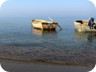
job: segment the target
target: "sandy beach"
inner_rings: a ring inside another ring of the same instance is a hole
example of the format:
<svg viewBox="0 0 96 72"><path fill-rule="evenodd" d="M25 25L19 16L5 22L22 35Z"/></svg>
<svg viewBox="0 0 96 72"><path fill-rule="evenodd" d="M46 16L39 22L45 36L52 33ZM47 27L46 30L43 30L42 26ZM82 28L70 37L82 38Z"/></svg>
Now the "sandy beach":
<svg viewBox="0 0 96 72"><path fill-rule="evenodd" d="M93 69L93 67L79 66L72 66L60 65L56 65L46 64L42 64L36 63L38 64L34 63L18 63L8 62L10 63L6 62L2 62L4 63L1 63L1 65L3 68L4 69L7 71L12 72L87 72Z"/></svg>

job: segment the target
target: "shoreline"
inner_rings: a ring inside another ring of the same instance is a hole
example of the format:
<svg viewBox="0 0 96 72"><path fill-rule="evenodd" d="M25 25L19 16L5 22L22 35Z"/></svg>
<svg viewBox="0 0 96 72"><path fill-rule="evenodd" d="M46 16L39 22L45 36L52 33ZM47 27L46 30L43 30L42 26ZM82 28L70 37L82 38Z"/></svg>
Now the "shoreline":
<svg viewBox="0 0 96 72"><path fill-rule="evenodd" d="M15 63L11 62L7 63L9 62L5 63L6 62L2 63L1 64L2 68L7 71L12 72L87 72L93 69L95 67L91 67L79 66L74 66L60 65L56 65L44 64L30 63L26 64L28 63Z"/></svg>
<svg viewBox="0 0 96 72"><path fill-rule="evenodd" d="M79 63L74 62L62 61L55 61L41 60L37 59L39 60L29 60L25 59L27 60L21 59L16 59L12 58L14 59L10 58L0 58L0 62L4 62L7 63L7 62L11 63L9 62L14 63L21 63L34 64L43 64L54 65L65 66L63 65L70 66L77 66L90 67L94 67L95 65L95 63L81 63L77 62Z"/></svg>

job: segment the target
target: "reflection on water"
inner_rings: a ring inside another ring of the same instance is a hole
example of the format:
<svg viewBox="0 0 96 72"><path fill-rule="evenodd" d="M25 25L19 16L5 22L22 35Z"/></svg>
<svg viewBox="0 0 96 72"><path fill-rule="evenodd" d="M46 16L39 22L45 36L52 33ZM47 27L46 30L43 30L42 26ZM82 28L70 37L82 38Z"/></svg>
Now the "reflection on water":
<svg viewBox="0 0 96 72"><path fill-rule="evenodd" d="M92 41L96 40L96 33L92 32L86 32L88 33L80 32L75 31L75 35L76 39L81 40L87 39L89 42L94 42Z"/></svg>
<svg viewBox="0 0 96 72"><path fill-rule="evenodd" d="M33 28L32 30L32 34L35 34L40 36L45 35L56 35L57 33L57 31L55 30L44 30Z"/></svg>
<svg viewBox="0 0 96 72"><path fill-rule="evenodd" d="M95 39L96 41L96 33L89 33L87 38L89 42L90 41L91 42Z"/></svg>

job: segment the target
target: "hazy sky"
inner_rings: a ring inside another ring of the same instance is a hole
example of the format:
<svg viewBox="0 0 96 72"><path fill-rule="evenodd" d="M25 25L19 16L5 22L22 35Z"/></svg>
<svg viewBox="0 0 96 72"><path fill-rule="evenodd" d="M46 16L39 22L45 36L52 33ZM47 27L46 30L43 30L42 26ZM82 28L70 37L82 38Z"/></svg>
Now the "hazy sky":
<svg viewBox="0 0 96 72"><path fill-rule="evenodd" d="M9 0L4 4L3 4L2 8L0 10L0 17L24 17L39 16L96 16L96 10L94 5L87 0Z"/></svg>

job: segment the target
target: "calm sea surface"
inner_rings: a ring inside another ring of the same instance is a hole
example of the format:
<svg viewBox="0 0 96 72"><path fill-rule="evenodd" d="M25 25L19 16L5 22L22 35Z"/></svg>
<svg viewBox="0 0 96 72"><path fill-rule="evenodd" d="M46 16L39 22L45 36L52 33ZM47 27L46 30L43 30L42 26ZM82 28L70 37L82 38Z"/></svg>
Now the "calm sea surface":
<svg viewBox="0 0 96 72"><path fill-rule="evenodd" d="M23 65L24 63L23 67L24 69L24 66L30 66L31 62L32 64L34 63L39 64L39 63L55 65L74 66L76 66L87 67L88 69L85 68L85 72L87 70L89 69L90 70L94 67L96 60L96 33L79 33L75 31L74 26L74 22L75 18L61 18L55 17L57 18L53 18L55 22L56 20L59 24L63 29L64 30L60 30L60 29L61 28L57 27L56 31L44 31L36 29L33 29L31 22L32 18L22 18L4 19L0 19L0 60L3 67L4 68L10 71L14 64L17 69L17 71L16 70L12 72L19 72L17 67L21 65L21 66L19 69L22 68L22 63ZM79 71L81 70L77 71L78 69L78 67L77 70L72 72L81 72ZM68 69L65 68L66 72L71 72L66 70ZM33 72L39 72L41 71L37 71L32 71ZM50 19L44 18L42 18L48 20ZM63 70L60 72L64 72ZM11 67L8 69L6 68ZM29 72L31 71L31 67L30 70ZM45 69L48 70L44 72L46 72L49 70ZM39 66L42 67L44 66ZM85 19L87 19L86 17ZM10 65L11 63L12 65ZM72 69L71 67L70 69ZM24 72L23 70L22 72ZM51 72L50 70L49 72ZM84 71L80 71L82 72ZM36 66L35 67L36 69Z"/></svg>

